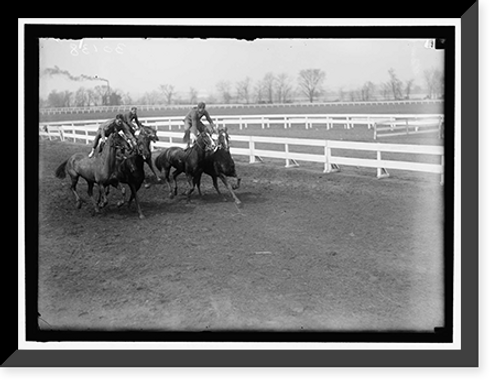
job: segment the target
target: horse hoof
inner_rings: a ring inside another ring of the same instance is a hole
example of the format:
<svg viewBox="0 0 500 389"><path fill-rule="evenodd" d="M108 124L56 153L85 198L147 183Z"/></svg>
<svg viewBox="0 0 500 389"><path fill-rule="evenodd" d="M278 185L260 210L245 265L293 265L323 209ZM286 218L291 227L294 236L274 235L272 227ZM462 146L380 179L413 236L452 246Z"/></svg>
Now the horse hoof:
<svg viewBox="0 0 500 389"><path fill-rule="evenodd" d="M144 187L147 189L151 187L151 183L146 183Z"/></svg>

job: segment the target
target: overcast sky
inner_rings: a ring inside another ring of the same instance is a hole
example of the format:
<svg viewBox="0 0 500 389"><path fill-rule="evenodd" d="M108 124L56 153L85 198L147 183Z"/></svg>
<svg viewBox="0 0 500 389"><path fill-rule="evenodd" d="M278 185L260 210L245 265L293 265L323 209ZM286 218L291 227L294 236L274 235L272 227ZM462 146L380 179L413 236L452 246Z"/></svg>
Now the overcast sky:
<svg viewBox="0 0 500 389"><path fill-rule="evenodd" d="M227 80L233 85L249 76L254 84L268 72L289 74L295 86L300 69L317 68L326 71L325 89L336 92L341 86L347 89L358 87L368 81L379 83L389 80L388 69L392 67L402 81L414 79L417 84L423 85L423 71L430 68L444 69L444 51L424 48L425 40L387 39L260 39L253 41L230 39L165 39L161 38L147 39L110 39L57 40L49 39L40 39L40 95L45 98L52 89L74 91L80 87L91 87L98 85L100 81L73 81L64 76L48 76L43 74L45 69L57 67L76 76L85 75L109 80L110 86L128 93L133 97L157 89L162 84L172 84L178 92L188 92L192 86L201 93L216 93L215 85L222 80Z"/></svg>

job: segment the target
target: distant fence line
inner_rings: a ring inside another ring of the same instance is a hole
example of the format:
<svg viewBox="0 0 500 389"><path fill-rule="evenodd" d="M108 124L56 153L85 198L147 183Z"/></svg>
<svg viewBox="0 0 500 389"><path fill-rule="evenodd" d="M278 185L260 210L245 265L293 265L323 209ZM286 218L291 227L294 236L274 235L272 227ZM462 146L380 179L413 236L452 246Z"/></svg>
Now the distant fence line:
<svg viewBox="0 0 500 389"><path fill-rule="evenodd" d="M279 125L289 129L293 125L301 125L310 130L314 126L324 126L327 130L332 129L334 125L342 125L346 128L352 128L356 125L364 125L374 130L374 139L381 137L408 134L416 134L426 132L437 132L441 133L444 120L444 114L269 114L265 115L216 115L212 117L217 126L237 125L240 130L251 125L257 125L263 129L269 128L273 125ZM143 117L141 120L144 124L155 128L166 127L170 130L177 128L182 129L184 125L184 116L167 116L165 117ZM94 120L62 121L44 122L40 125L97 125L106 119Z"/></svg>
<svg viewBox="0 0 500 389"><path fill-rule="evenodd" d="M354 105L360 105L364 106L371 105L399 105L443 103L443 100L433 100L428 99L424 100L394 100L372 101L338 102L320 102L310 103L306 102L298 103L247 104L209 104L211 108L223 109L240 108L277 108L282 107L331 106ZM165 104L151 105L140 105L128 104L130 105L108 106L95 106L73 107L56 107L40 108L40 115L61 114L92 113L101 112L116 112L129 110L132 106L141 111L156 111L172 109L187 109L195 104L169 105Z"/></svg>
<svg viewBox="0 0 500 389"><path fill-rule="evenodd" d="M352 166L374 168L377 172L377 179L389 176L388 169L394 169L441 174L441 183L444 183L444 146L434 146L410 145L325 140L253 136L231 135L231 140L239 145L231 148L231 153L235 155L248 156L250 163L255 163L265 158L284 159L286 167L298 166L298 161L305 161L323 164L325 173L339 171L342 166ZM71 140L76 141L81 140L88 144L94 138L97 127L95 124L90 126L80 126L64 124L56 125L46 125L40 129L39 134L42 137L54 138L63 141ZM155 143L155 147L165 148L175 146L186 147L181 141L184 132L162 131L156 133L161 140ZM408 154L414 154L439 156L439 163L426 163L404 160L394 160L395 157ZM355 151L358 155L348 157L339 154L336 150ZM278 150L262 147L263 144L272 145L281 145L282 149ZM390 153L391 159L382 159L382 154ZM243 142L247 147L240 147ZM368 151L369 158L365 158ZM363 156L358 153L363 151Z"/></svg>

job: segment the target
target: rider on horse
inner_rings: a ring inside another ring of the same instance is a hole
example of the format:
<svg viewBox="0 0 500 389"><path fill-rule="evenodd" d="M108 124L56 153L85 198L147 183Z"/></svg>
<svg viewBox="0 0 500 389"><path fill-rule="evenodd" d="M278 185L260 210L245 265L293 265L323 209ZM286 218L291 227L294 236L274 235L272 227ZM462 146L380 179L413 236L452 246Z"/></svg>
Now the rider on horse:
<svg viewBox="0 0 500 389"><path fill-rule="evenodd" d="M136 107L132 107L129 112L125 113L124 115L125 121L131 129L132 128L135 132L136 137L142 126L142 124L138 119L137 113L137 109Z"/></svg>
<svg viewBox="0 0 500 389"><path fill-rule="evenodd" d="M188 143L188 148L200 132L208 132L207 127L201 122L201 118L205 117L210 124L212 129L211 134L215 130L215 126L209 114L205 109L205 102L200 102L199 104L191 109L184 119L185 129L185 134L183 140Z"/></svg>
<svg viewBox="0 0 500 389"><path fill-rule="evenodd" d="M131 130L131 129L125 121L122 114L118 114L115 118L109 120L99 125L97 132L92 145L92 149L89 155L89 158L93 157L100 140L110 136L114 132L118 133L122 132L130 145L135 147L136 143L136 140Z"/></svg>

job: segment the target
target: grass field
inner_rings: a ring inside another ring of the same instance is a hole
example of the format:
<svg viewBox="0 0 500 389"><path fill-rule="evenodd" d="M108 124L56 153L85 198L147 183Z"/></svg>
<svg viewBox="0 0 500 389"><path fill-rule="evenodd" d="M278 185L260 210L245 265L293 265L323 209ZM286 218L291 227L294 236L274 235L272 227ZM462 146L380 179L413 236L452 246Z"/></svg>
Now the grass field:
<svg viewBox="0 0 500 389"><path fill-rule="evenodd" d="M208 104L207 109L211 116L224 115L293 114L351 114L355 113L368 114L430 114L443 113L444 108L442 103L423 103L421 104L402 104L380 105L333 105L327 106L323 105L257 106L251 105L247 106L229 107L226 108L218 107L211 108ZM106 119L112 117L119 112L98 112L94 113L61 114L39 115L39 121L50 121ZM183 116L187 114L187 108L169 108L171 109L137 111L140 119L142 117Z"/></svg>

